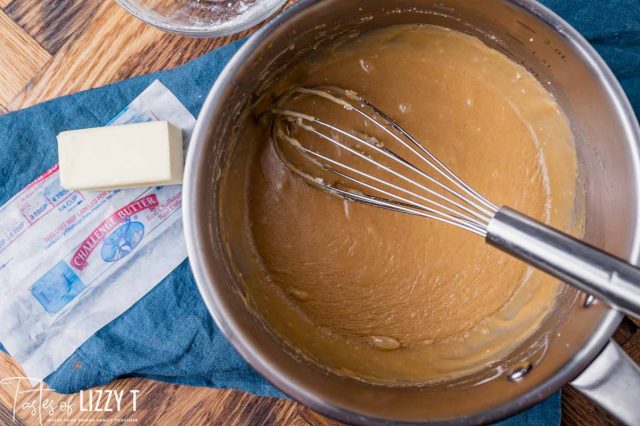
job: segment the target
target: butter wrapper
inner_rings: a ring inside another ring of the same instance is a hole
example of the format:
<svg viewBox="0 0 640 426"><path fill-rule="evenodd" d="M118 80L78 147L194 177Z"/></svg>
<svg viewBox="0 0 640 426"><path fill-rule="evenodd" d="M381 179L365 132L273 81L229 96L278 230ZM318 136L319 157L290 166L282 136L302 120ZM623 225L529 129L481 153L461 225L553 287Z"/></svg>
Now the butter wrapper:
<svg viewBox="0 0 640 426"><path fill-rule="evenodd" d="M33 381L42 380L57 368L83 343L96 332L125 311L163 279L187 257L181 217L181 185L95 192L66 190L60 187L57 164L24 188L0 208L0 287L4 294L0 301L0 341ZM185 146L195 125L195 119L173 94L159 81L155 81L109 124L117 125L146 121L166 120L183 131Z"/></svg>

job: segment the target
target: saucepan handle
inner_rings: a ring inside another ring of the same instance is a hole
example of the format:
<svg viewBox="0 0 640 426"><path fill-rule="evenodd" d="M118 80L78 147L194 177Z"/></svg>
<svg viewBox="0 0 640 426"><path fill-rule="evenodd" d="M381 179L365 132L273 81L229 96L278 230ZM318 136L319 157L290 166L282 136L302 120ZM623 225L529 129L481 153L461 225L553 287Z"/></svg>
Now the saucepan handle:
<svg viewBox="0 0 640 426"><path fill-rule="evenodd" d="M487 226L486 242L560 279L577 288L595 296L617 310L640 318L640 269L623 260L506 207L501 207Z"/></svg>
<svg viewBox="0 0 640 426"><path fill-rule="evenodd" d="M640 270L627 262L506 207L502 207L489 223L486 240L490 244L588 293L596 296L617 310L640 318ZM640 368L615 342L610 341L598 356L571 384L627 425L640 426Z"/></svg>
<svg viewBox="0 0 640 426"><path fill-rule="evenodd" d="M632 426L640 425L640 368L615 342L610 341L604 349L598 356L577 378L572 381L571 385L601 406L625 424Z"/></svg>

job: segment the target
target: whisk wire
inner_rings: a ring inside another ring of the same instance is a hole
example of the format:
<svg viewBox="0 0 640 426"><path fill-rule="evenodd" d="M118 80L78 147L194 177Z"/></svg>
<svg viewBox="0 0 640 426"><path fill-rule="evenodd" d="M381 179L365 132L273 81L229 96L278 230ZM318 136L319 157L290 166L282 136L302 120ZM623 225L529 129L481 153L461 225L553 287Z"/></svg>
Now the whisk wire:
<svg viewBox="0 0 640 426"><path fill-rule="evenodd" d="M492 217L499 208L466 183L461 178L445 165L427 149L415 138L378 108L361 98L358 98L360 102L373 110L377 114L383 118L396 130L418 147L422 153L428 157L428 159L416 153L418 155L433 168L439 172L452 183L465 192L485 205L489 210L483 210ZM359 113L385 130L383 125L374 120L359 109L355 108ZM401 139L396 137L392 132L387 132L392 136L402 143ZM436 163L437 167L428 160L429 159ZM407 148L411 149L409 146L405 145Z"/></svg>
<svg viewBox="0 0 640 426"><path fill-rule="evenodd" d="M278 105L284 104L293 97L318 96L340 105L346 110L355 112L426 164L441 178L453 186L449 186L401 156L376 139L358 135L310 115L279 107L272 110L275 118L272 122L272 136L277 155L290 169L310 183L347 199L392 210L430 218L485 236L487 225L498 209L490 202L467 184L439 160L422 144L383 112L353 92L335 88L297 88L283 94ZM290 135L293 128L301 129L367 162L376 168L392 175L427 194L422 194L361 170L304 146L295 138ZM306 159L322 169L350 182L388 198L340 188L301 170L290 161L279 146L282 140L292 146ZM415 180L340 140L340 136L345 137L359 145L363 145L422 177L448 195L443 194ZM326 133L319 128L327 129L331 134Z"/></svg>
<svg viewBox="0 0 640 426"><path fill-rule="evenodd" d="M636 316L640 315L640 270L631 264L504 206L499 209L462 180L423 145L383 112L352 92L334 88L305 89L299 88L283 94L273 113L271 127L273 146L279 158L288 168L310 184L349 200L394 211L430 218L485 237L486 242L560 279L589 294L593 294L617 310ZM341 105L365 118L365 124L372 123L387 136L382 144L376 140L346 131L326 121L288 109L288 100L297 99L305 96L318 96ZM325 173L315 176L300 169L288 156L293 152L298 153L303 160L329 175L339 177L337 181L324 181ZM406 150L419 158L418 165L427 164L430 169L421 169L398 153L397 148L404 154ZM443 195L412 179L418 175L424 177L438 189L443 191ZM297 138L298 132L313 135L311 146L303 146ZM349 160L343 153L350 153L368 162L344 163ZM412 171L408 176L392 168L397 163ZM322 153L312 149L316 138L321 138ZM374 158L368 150L361 152L359 143L380 154ZM324 153L325 140L333 144L332 149ZM380 155L393 161L380 162ZM356 141L355 148L344 142ZM360 167L371 163L375 168ZM356 188L352 188L345 183L356 184ZM407 182L412 186L405 188L403 182ZM284 154L284 146L291 148ZM338 91L347 99L337 96Z"/></svg>
<svg viewBox="0 0 640 426"><path fill-rule="evenodd" d="M460 215L466 220L482 226L487 224L490 218L476 212L456 201L450 199L443 195L376 161L355 149L319 131L314 127L303 123L302 120L308 120L328 128L331 130L350 138L359 143L366 145L385 156L416 172L433 183L444 189L448 189L435 179L422 171L406 160L383 148L377 146L373 143L361 137L354 135L314 117L289 111L280 111L282 115L298 119L298 126L338 147L351 153L369 163L425 191L429 194L455 206L480 220L476 220L435 200L430 199L384 180L323 156L324 161L330 161L335 165L345 168L362 176L388 186L441 208L450 213ZM308 154L320 157L316 152L305 148L300 145L295 145L297 149L301 149ZM378 188L367 185L370 189L379 190ZM363 184L362 180L357 182Z"/></svg>
<svg viewBox="0 0 640 426"><path fill-rule="evenodd" d="M486 207L486 209L479 206L450 188L440 184L440 186L451 194L473 206L484 213L490 218L497 212L498 208L464 181L434 155L421 143L384 112L352 91L331 87L320 87L316 88L296 88L292 91L305 95L315 95L332 101L349 110L353 110L366 120L370 122L400 143L450 182ZM394 133L390 131L388 127L350 102L336 95L335 92L342 92L347 98L357 102L363 107L370 109L375 115L380 117L391 127L407 139L421 151L417 151Z"/></svg>
<svg viewBox="0 0 640 426"><path fill-rule="evenodd" d="M360 180L333 168L321 162L317 162L318 166L345 179L364 187L368 188L392 198L391 200L386 200L372 195L364 196L353 191L343 190L335 186L330 186L331 190L346 198L350 198L359 201L367 201L367 204L373 204L383 207L396 209L401 208L403 212L414 214L444 221L451 224L456 224L465 228L482 236L486 235L483 223L470 217L458 214L458 212L453 211L457 215L452 215L444 213L396 194L374 186L364 181ZM432 201L420 195L382 179L367 174L350 166L311 150L300 145L293 145L298 149L307 154L348 170L356 174L361 175L377 182L426 201L432 203ZM317 177L315 180L316 184L325 185ZM375 202L368 202L367 197L375 198ZM436 203L440 207L446 209L446 207ZM418 213L415 209L419 209Z"/></svg>

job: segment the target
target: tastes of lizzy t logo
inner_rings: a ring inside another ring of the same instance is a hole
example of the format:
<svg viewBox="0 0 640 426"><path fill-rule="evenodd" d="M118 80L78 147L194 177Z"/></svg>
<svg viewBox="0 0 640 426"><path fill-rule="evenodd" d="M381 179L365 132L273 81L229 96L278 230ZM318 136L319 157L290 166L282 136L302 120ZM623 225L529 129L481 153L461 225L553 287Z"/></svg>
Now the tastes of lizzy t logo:
<svg viewBox="0 0 640 426"><path fill-rule="evenodd" d="M23 418L37 419L40 425L47 423L136 423L138 419L131 417L122 418L117 415L136 413L138 407L139 397L139 390L133 389L129 390L97 389L82 391L75 395L55 395L55 390L45 387L43 382L32 380L26 377L12 377L0 379L0 386L10 388L13 399L13 421L17 423L18 417ZM36 386L31 386L31 382L37 382Z"/></svg>

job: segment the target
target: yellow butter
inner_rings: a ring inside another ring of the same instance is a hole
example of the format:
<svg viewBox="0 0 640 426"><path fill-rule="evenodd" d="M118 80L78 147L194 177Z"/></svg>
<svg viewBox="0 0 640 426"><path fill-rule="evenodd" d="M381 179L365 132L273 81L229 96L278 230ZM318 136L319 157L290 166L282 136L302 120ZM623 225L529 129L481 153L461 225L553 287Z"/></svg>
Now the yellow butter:
<svg viewBox="0 0 640 426"><path fill-rule="evenodd" d="M158 121L124 125L66 131L57 135L60 179L62 187L68 189L105 190L178 184L182 182L183 168L183 152L182 131L166 121Z"/></svg>

